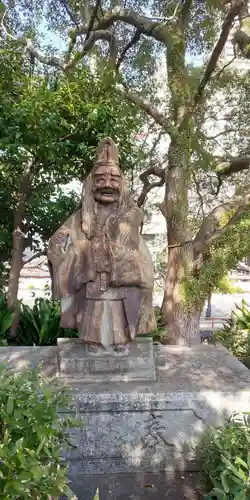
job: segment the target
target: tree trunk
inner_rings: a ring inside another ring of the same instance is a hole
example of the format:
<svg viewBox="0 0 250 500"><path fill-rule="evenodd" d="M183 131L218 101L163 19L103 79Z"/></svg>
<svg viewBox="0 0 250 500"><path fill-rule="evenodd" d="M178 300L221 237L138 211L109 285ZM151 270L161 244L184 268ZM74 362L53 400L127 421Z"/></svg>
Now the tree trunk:
<svg viewBox="0 0 250 500"><path fill-rule="evenodd" d="M15 337L19 319L19 312L17 307L15 307L17 303L19 283L20 276L21 270L23 266L23 259L22 259L24 247L24 235L22 231L23 226L23 222L25 210L26 195L20 193L20 199L16 211L14 215L14 219L12 239L13 243L11 265L8 282L7 300L9 308L14 308L15 312L13 322L11 327L10 332L11 337Z"/></svg>
<svg viewBox="0 0 250 500"><path fill-rule="evenodd" d="M179 246L174 248L169 248L168 257L168 267L164 293L164 297L162 305L162 314L163 322L166 327L167 333L168 343L175 345L192 345L200 343L200 318L202 309L202 305L198 300L191 304L187 303L185 299L183 284L183 280L188 265L193 263L190 259L190 249L181 249Z"/></svg>
<svg viewBox="0 0 250 500"><path fill-rule="evenodd" d="M15 338L19 318L17 305L18 292L20 275L23 264L24 238L25 236L23 232L26 204L31 188L32 169L34 166L34 161L32 158L25 167L23 175L20 183L19 198L17 206L14 215L12 239L13 243L11 265L8 282L7 300L9 308L15 308L15 313L13 323L10 332L11 336Z"/></svg>
<svg viewBox="0 0 250 500"><path fill-rule="evenodd" d="M9 307L13 306L17 300L19 279L23 263L22 258L24 242L22 233L19 225L14 224L13 238L13 246L12 253L11 266L9 274L7 298Z"/></svg>
<svg viewBox="0 0 250 500"><path fill-rule="evenodd" d="M207 300L207 307L205 317L207 318L211 318L212 307L211 303L212 297L212 292L209 292L209 294Z"/></svg>
<svg viewBox="0 0 250 500"><path fill-rule="evenodd" d="M193 304L187 304L184 292L183 283L183 279L187 273L193 273L194 265L194 256L193 249L188 228L188 180L187 157L183 145L172 142L169 147L168 164L168 170L166 174L166 188L165 199L161 207L162 212L166 219L167 225L168 256L167 271L162 309L162 314L163 322L166 327L168 340L169 344L182 345L186 344L188 345L200 343L200 335L199 326L202 307L198 299Z"/></svg>

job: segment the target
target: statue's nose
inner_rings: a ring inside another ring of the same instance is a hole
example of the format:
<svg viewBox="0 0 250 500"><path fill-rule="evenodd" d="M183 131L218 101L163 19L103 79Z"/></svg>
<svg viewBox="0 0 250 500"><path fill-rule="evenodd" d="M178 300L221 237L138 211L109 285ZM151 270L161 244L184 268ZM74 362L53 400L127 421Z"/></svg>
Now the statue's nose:
<svg viewBox="0 0 250 500"><path fill-rule="evenodd" d="M107 188L111 188L112 186L111 179L106 179L105 182L105 187Z"/></svg>

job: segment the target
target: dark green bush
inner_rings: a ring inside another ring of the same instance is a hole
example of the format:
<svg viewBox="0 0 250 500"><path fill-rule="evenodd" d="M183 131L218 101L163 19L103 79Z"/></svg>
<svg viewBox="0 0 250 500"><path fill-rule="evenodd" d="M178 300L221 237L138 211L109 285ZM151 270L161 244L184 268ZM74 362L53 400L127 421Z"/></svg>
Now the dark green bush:
<svg viewBox="0 0 250 500"><path fill-rule="evenodd" d="M4 366L0 366L0 484L1 500L46 500L59 497L64 494L69 498L75 498L68 486L66 466L61 461L61 450L70 446L68 432L70 427L75 427L79 424L70 418L60 420L57 414L57 407L65 408L70 400L69 396L62 387L55 385L51 388L37 371L11 375Z"/></svg>
<svg viewBox="0 0 250 500"><path fill-rule="evenodd" d="M244 299L241 306L236 306L236 310L232 314L231 319L225 322L224 328L219 331L215 332L214 337L214 341L220 343L224 346L235 356L241 361L250 369L250 307Z"/></svg>
<svg viewBox="0 0 250 500"><path fill-rule="evenodd" d="M60 306L58 302L50 300L46 298L36 298L33 307L27 305L22 303L20 307L20 315L17 333L17 342L21 345L56 345L58 337L77 337L77 332L67 329L62 329L60 326Z"/></svg>
<svg viewBox="0 0 250 500"><path fill-rule="evenodd" d="M205 497L206 500L218 499L219 500L246 500L250 498L250 434L249 415L244 413L242 421L230 420L227 425L222 427L208 429L204 434L199 445L198 458L200 462L202 483L208 493Z"/></svg>
<svg viewBox="0 0 250 500"><path fill-rule="evenodd" d="M20 301L18 302L19 314L19 322L17 330L17 336L14 341L11 339L12 344L14 342L19 345L29 346L34 345L56 345L58 337L77 337L78 335L76 331L68 329L62 329L60 326L60 303L47 298L36 298L33 307L28 306ZM8 307L5 296L0 296L0 345L8 345L8 340L10 340L8 336L11 325L14 317L13 313Z"/></svg>
<svg viewBox="0 0 250 500"><path fill-rule="evenodd" d="M7 345L7 335L10 327L11 327L13 319L13 312L9 309L8 309L6 297L4 295L0 296L0 345Z"/></svg>

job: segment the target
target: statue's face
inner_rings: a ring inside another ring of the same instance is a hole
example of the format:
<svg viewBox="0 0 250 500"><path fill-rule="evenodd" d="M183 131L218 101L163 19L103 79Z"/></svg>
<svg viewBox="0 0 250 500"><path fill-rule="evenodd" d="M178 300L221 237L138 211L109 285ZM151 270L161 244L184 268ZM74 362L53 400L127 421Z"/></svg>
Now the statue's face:
<svg viewBox="0 0 250 500"><path fill-rule="evenodd" d="M109 166L101 165L94 170L93 177L93 193L95 201L103 204L114 203L118 201L120 194L121 190L122 180L121 174L119 168L113 166Z"/></svg>

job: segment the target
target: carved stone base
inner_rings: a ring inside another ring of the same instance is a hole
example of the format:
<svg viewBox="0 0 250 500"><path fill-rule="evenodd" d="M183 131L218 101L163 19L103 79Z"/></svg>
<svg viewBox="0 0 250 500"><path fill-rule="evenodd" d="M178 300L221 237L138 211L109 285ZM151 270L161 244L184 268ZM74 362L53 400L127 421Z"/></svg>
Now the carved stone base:
<svg viewBox="0 0 250 500"><path fill-rule="evenodd" d="M61 416L70 414L82 420L83 427L71 430L71 439L75 445L66 456L69 460L69 472L72 479L78 475L137 473L166 471L171 474L178 469L197 470L196 455L195 449L201 433L206 426L224 424L234 411L250 411L250 371L225 349L221 347L205 345L191 347L155 345L153 354L152 340L144 338L132 343L130 354L122 358L111 356L95 358L87 356L78 341L60 341L58 347L0 347L0 360L8 363L11 370L19 371L35 365L44 359L46 372L56 366L56 355L60 362L60 375L62 382L70 383L74 396L74 401ZM156 380L148 379L154 376L154 365L156 369Z"/></svg>
<svg viewBox="0 0 250 500"><path fill-rule="evenodd" d="M76 383L73 387L77 391L77 413L83 424L82 429L75 429L72 435L76 446L68 455L70 466L69 471L72 478L77 475L137 473L166 471L173 476L175 470L199 470L199 464L196 460L196 446L202 432L207 426L224 424L234 411L250 411L250 371L224 349L220 347L200 345L192 348L173 346L155 346L155 361L157 376L157 381L142 382L85 384Z"/></svg>
<svg viewBox="0 0 250 500"><path fill-rule="evenodd" d="M108 350L101 348L97 351L89 352L89 346L76 339L58 339L58 351L59 378L68 383L76 381L86 383L97 382L138 381L149 380L154 381L156 378L152 338L138 338L123 349L115 353L112 347Z"/></svg>

